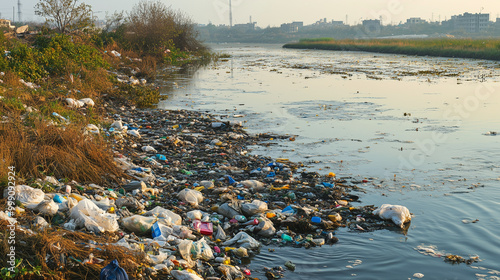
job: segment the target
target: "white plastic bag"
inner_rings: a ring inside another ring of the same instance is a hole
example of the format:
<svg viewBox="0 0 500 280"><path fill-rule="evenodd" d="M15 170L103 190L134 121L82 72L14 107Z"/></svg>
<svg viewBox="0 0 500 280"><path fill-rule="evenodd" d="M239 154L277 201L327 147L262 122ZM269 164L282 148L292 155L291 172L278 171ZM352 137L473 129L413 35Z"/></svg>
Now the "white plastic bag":
<svg viewBox="0 0 500 280"><path fill-rule="evenodd" d="M76 224L74 219L72 219L68 222L63 224L63 227L68 230L75 230L76 228Z"/></svg>
<svg viewBox="0 0 500 280"><path fill-rule="evenodd" d="M191 251L193 243L193 241L189 240L181 240L178 245L178 250L184 260L185 260L190 264L194 263L193 262L191 258Z"/></svg>
<svg viewBox="0 0 500 280"><path fill-rule="evenodd" d="M163 263L168 257L168 254L164 253L160 251L158 255L146 255L148 256L150 265L155 265Z"/></svg>
<svg viewBox="0 0 500 280"><path fill-rule="evenodd" d="M143 146L141 147L142 151L147 152L157 152L156 149L151 146L147 145L149 146Z"/></svg>
<svg viewBox="0 0 500 280"><path fill-rule="evenodd" d="M193 220L201 220L203 216L202 212L199 210L195 210L188 212L186 215L188 219Z"/></svg>
<svg viewBox="0 0 500 280"><path fill-rule="evenodd" d="M15 196L16 200L19 200L22 204L35 206L37 205L44 200L44 193L41 189L37 189L30 187L26 185L17 185L15 188ZM8 197L9 196L8 192L8 188L5 188L4 193L4 197Z"/></svg>
<svg viewBox="0 0 500 280"><path fill-rule="evenodd" d="M91 231L99 233L104 231L113 232L117 231L119 228L116 215L107 213L95 205L91 200L87 199L83 199L75 206L70 210L70 218L74 219L78 227L84 227Z"/></svg>
<svg viewBox="0 0 500 280"><path fill-rule="evenodd" d="M65 101L69 107L74 108L79 108L85 105L84 104L84 103L80 101L76 100L72 98L66 98Z"/></svg>
<svg viewBox="0 0 500 280"><path fill-rule="evenodd" d="M177 280L202 280L204 279L196 275L185 270L180 271L178 270L173 270L169 273Z"/></svg>
<svg viewBox="0 0 500 280"><path fill-rule="evenodd" d="M95 105L94 101L90 98L85 98L78 100L78 101L90 107L93 107Z"/></svg>
<svg viewBox="0 0 500 280"><path fill-rule="evenodd" d="M110 200L109 198L106 198L99 201L92 200L96 206L97 206L101 209L105 211L107 211L109 208L114 207L114 200Z"/></svg>
<svg viewBox="0 0 500 280"><path fill-rule="evenodd" d="M198 241L194 242L192 245L191 251L194 258L194 259L198 259L199 258L205 261L208 261L214 258L213 251L205 240L204 236L203 238L202 238Z"/></svg>
<svg viewBox="0 0 500 280"><path fill-rule="evenodd" d="M46 200L48 201L43 201L39 203L35 209L41 214L46 215L52 216L56 214L59 209L59 205L55 202L52 200Z"/></svg>
<svg viewBox="0 0 500 280"><path fill-rule="evenodd" d="M122 222L123 227L130 231L140 234L143 234L149 232L154 223L157 221L157 217L147 217L139 215L133 215L135 216L128 217L123 219Z"/></svg>
<svg viewBox="0 0 500 280"><path fill-rule="evenodd" d="M164 224L171 225L167 222L169 217L172 225L181 225L182 223L182 217L179 215L169 210L163 208L159 206L158 206L153 209L145 213L144 212L144 216L155 216L159 218L163 218L165 219L160 219Z"/></svg>
<svg viewBox="0 0 500 280"><path fill-rule="evenodd" d="M244 187L252 189L255 191L261 190L264 189L264 183L261 182L256 180L244 180L246 181L241 181L240 184L242 184Z"/></svg>
<svg viewBox="0 0 500 280"><path fill-rule="evenodd" d="M191 238L195 238L195 237L192 233L192 231L188 228L189 227L176 225L177 226L173 226L173 234L177 236L182 239Z"/></svg>
<svg viewBox="0 0 500 280"><path fill-rule="evenodd" d="M379 215L380 218L387 220L391 220L397 225L403 228L404 223L411 221L411 215L409 211L405 206L397 205L383 204L382 206L374 211L373 212L374 215Z"/></svg>
<svg viewBox="0 0 500 280"><path fill-rule="evenodd" d="M243 247L247 249L254 249L259 247L260 243L252 237L245 232L240 232L237 234L231 239L223 243L224 246L238 246Z"/></svg>
<svg viewBox="0 0 500 280"><path fill-rule="evenodd" d="M257 214L262 213L268 210L267 202L266 204L265 202L258 200L253 200L252 203L248 203L242 204L241 209L244 215L245 214L247 216L252 216Z"/></svg>
<svg viewBox="0 0 500 280"><path fill-rule="evenodd" d="M86 131L94 134L99 134L99 129L96 125L92 124L88 124L86 127Z"/></svg>
<svg viewBox="0 0 500 280"><path fill-rule="evenodd" d="M193 206L196 206L203 201L203 195L201 192L194 190L186 188L187 189L184 189L178 193L178 197L183 201L188 203Z"/></svg>

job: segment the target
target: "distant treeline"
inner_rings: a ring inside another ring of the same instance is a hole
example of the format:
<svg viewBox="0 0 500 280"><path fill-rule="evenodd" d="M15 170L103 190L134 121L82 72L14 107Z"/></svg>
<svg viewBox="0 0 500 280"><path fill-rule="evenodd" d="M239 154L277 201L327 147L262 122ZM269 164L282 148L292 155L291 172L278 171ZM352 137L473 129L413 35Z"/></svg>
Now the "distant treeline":
<svg viewBox="0 0 500 280"><path fill-rule="evenodd" d="M353 39L335 40L328 38L315 38L311 39L303 39L296 43L289 43L282 46L285 48L308 49L334 50L339 51L359 51L385 53L426 56L449 57L495 60L500 60L500 39L456 39L452 38L430 39L371 39L357 40Z"/></svg>

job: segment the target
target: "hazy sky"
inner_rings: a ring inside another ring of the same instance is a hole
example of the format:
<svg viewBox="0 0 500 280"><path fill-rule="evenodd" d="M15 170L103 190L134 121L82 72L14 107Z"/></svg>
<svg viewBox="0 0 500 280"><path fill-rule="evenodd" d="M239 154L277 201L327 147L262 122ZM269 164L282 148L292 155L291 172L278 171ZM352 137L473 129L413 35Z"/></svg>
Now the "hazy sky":
<svg viewBox="0 0 500 280"><path fill-rule="evenodd" d="M348 24L358 23L362 19L377 19L383 16L383 24L404 22L408 17L420 17L427 20L443 20L453 15L469 12L475 13L479 12L490 13L490 20L494 20L500 12L500 0L478 0L474 1L454 0L332 0L232 0L233 14L233 24L249 22L249 17L261 27L278 26L283 22L302 21L306 24L314 23L319 19L336 20L345 21L348 15ZM160 0L165 4L185 12L197 23L206 24L210 22L214 24L229 24L228 4L229 0ZM140 0L87 0L83 2L91 5L95 16L103 18L106 11L129 11ZM22 4L22 20L41 20L34 15L34 7L38 0L20 0ZM0 0L0 12L2 18L12 19L12 7L16 6L16 21L18 0Z"/></svg>

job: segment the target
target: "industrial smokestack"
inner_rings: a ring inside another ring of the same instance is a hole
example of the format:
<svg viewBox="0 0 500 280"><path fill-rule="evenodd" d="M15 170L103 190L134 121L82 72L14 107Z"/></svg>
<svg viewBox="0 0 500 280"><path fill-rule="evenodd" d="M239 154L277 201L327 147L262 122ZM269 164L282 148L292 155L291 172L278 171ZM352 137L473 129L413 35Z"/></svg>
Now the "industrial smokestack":
<svg viewBox="0 0 500 280"><path fill-rule="evenodd" d="M21 16L21 5L22 7L21 2L22 1L18 0L18 5L17 3L18 7L18 21L20 22L22 21Z"/></svg>

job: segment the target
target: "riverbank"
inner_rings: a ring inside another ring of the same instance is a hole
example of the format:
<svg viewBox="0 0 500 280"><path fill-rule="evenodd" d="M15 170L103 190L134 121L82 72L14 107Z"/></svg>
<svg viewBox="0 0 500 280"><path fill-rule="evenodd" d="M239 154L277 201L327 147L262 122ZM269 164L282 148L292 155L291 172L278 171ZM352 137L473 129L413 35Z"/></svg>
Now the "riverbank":
<svg viewBox="0 0 500 280"><path fill-rule="evenodd" d="M385 228L406 232L409 223L403 229L372 214L374 206L353 206L359 197L351 192L362 190L356 186L362 182L349 178L336 178L335 174L320 174L302 169L302 165L286 160L251 155L248 146L259 144L271 146L278 141L290 141L291 136L260 134L250 135L241 128L241 122L229 122L212 115L191 111L172 111L137 108L153 106L160 99L158 84L140 70L155 73L146 59L110 47L100 52L93 50L92 57L111 67L108 71L98 67L77 74L48 76L56 81L51 83L22 81L12 72L2 73L0 106L3 117L0 133L2 149L2 189L4 196L0 206L9 213L1 216L1 254L9 257L0 274L7 279L68 279L97 278L101 270L115 258L129 276L138 279L157 279L167 277L195 279L226 276L247 277L249 269L278 277L290 272L277 269L251 268L250 259L265 245L312 247L336 243L335 230L341 226L356 231L369 231ZM54 43L67 41L67 37L53 37Z"/></svg>
<svg viewBox="0 0 500 280"><path fill-rule="evenodd" d="M500 60L500 39L455 39L451 38L445 39L413 39L409 40L397 39L378 39L356 40L351 39L337 40L326 38L320 38L318 39L303 39L298 42L285 44L282 48L305 49L334 50L337 51L358 51L397 54L421 56L464 58L495 60Z"/></svg>
<svg viewBox="0 0 500 280"><path fill-rule="evenodd" d="M46 278L57 274L62 280L86 275L97 277L101 269L115 258L131 277L138 279L160 279L180 269L187 272L189 279L196 279L196 273L205 279L216 279L229 273L235 277L246 277L246 269L262 270L251 266L249 257L257 253L262 246L272 244L283 246L308 247L336 243L335 228L347 227L354 231L370 231L383 228L399 229L393 223L384 221L372 214L374 206L354 207L350 204L359 198L351 192L359 189L356 185L362 183L349 178L336 178L334 174L321 174L300 170L302 165L285 160L250 155L247 146L256 144L271 145L276 141L289 141L287 136L262 134L249 135L236 123L225 122L207 114L191 111L138 110L130 106L115 107L104 101L110 125L95 134L106 139L116 165L124 172L124 176L98 183L70 181L52 176L25 181L16 187L15 199L18 205L12 213L18 224L14 232L16 261L33 266L17 273L18 278L38 276ZM270 269L265 273L278 277L289 272ZM2 227L5 231L10 219L2 216ZM2 241L7 241L8 235L2 233ZM8 201L4 199L3 207L8 207ZM409 228L407 223L402 232ZM205 233L202 226L208 226ZM233 243L234 238L241 240Z"/></svg>

